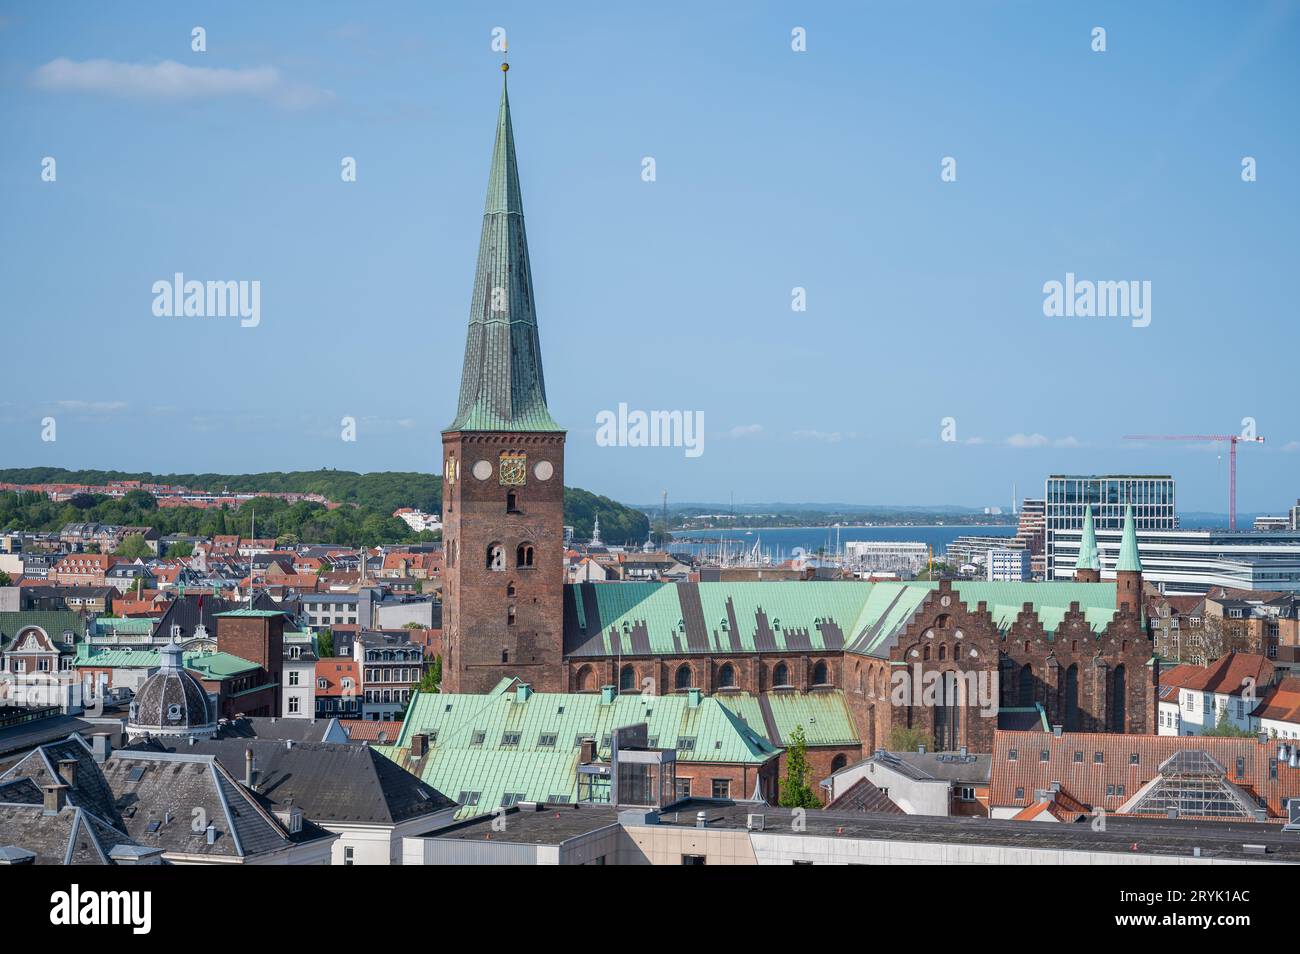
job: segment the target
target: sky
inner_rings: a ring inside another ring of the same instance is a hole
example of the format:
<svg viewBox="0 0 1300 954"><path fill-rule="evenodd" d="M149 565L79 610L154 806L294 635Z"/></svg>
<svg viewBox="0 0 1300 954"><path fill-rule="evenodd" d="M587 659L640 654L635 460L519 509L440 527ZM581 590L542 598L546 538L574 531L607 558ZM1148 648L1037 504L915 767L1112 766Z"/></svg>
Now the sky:
<svg viewBox="0 0 1300 954"><path fill-rule="evenodd" d="M1280 512L1300 497L1300 410L1294 369L1300 194L1300 2L644 4L562 3L26 3L0 2L0 467L55 466L169 473L316 469L439 471L440 433L454 413L501 80L498 27L509 42L510 93L550 410L568 432L566 482L634 504L671 500L992 506L1039 494L1049 473L1172 473L1182 509L1226 511L1228 457L1220 444L1124 441L1125 434L1260 434L1267 442L1240 449L1238 510ZM155 315L155 282L186 280L259 282L258 319ZM603 446L596 421L620 406L703 415L702 448ZM1139 283L1146 316L1048 316L1045 286L1075 280Z"/></svg>

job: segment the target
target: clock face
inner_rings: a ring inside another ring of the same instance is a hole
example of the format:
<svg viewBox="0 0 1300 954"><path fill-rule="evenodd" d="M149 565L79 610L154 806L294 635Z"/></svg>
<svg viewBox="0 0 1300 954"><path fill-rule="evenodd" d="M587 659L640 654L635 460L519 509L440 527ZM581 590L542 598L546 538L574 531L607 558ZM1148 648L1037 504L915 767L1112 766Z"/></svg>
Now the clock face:
<svg viewBox="0 0 1300 954"><path fill-rule="evenodd" d="M503 452L500 456L499 465L499 481L502 486L521 486L526 483L527 473L527 455L520 453Z"/></svg>
<svg viewBox="0 0 1300 954"><path fill-rule="evenodd" d="M550 461L539 461L534 468L534 475L540 481L545 481L550 479L554 473L554 468Z"/></svg>
<svg viewBox="0 0 1300 954"><path fill-rule="evenodd" d="M472 472L475 478L481 481L486 480L491 476L493 469L491 463L486 460L479 460L473 467Z"/></svg>

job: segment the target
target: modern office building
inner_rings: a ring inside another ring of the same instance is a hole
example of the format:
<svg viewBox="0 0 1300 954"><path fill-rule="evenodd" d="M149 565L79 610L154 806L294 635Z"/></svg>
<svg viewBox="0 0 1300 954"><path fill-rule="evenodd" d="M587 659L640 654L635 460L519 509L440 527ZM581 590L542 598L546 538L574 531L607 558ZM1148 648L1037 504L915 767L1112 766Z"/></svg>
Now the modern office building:
<svg viewBox="0 0 1300 954"><path fill-rule="evenodd" d="M1215 530L1139 530L1136 536L1145 580L1166 594L1204 594L1212 587L1283 592L1300 592L1300 532L1270 532ZM1055 573L1050 579L1063 580L1073 579L1083 529L1058 529L1054 531ZM1120 550L1121 530L1096 528L1095 536L1101 560L1101 578L1105 580L1115 579L1115 565Z"/></svg>
<svg viewBox="0 0 1300 954"><path fill-rule="evenodd" d="M1077 553L1077 541L1082 528L1085 508L1091 506L1095 526L1099 535L1105 531L1114 531L1117 539L1124 523L1126 508L1132 506L1137 531L1178 529L1174 478L1168 475L1051 475L1045 482L1045 570L1047 579L1071 578ZM1055 541L1058 533L1073 531L1075 546L1073 553L1057 555Z"/></svg>
<svg viewBox="0 0 1300 954"><path fill-rule="evenodd" d="M1025 549L999 548L988 551L987 582L1027 581L1031 579L1031 554Z"/></svg>

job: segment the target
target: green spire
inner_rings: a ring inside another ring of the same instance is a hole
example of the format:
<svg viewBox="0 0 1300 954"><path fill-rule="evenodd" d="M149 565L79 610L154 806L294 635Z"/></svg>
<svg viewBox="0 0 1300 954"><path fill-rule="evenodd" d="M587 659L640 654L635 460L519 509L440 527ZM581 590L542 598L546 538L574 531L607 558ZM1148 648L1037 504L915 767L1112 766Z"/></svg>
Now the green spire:
<svg viewBox="0 0 1300 954"><path fill-rule="evenodd" d="M1076 562L1076 570L1085 570L1089 569L1100 571L1101 563L1095 535L1094 523L1090 504L1086 508L1078 558Z"/></svg>
<svg viewBox="0 0 1300 954"><path fill-rule="evenodd" d="M447 431L563 432L547 409L530 269L508 96L504 78L479 250L457 412Z"/></svg>
<svg viewBox="0 0 1300 954"><path fill-rule="evenodd" d="M1141 572L1142 568L1139 554L1132 506L1128 505L1126 512L1121 548L1116 566L1117 572Z"/></svg>

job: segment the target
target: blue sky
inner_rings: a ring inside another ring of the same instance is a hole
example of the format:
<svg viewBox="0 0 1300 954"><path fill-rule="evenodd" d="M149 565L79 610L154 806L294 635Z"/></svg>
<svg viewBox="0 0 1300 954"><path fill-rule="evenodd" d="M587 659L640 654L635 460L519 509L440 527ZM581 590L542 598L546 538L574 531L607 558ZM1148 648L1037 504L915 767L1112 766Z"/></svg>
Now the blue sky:
<svg viewBox="0 0 1300 954"><path fill-rule="evenodd" d="M304 469L438 470L440 429L453 417L500 83L491 30L504 26L510 43L512 104L551 412L569 431L567 482L633 502L716 499L986 505L1037 492L1049 472L1173 472L1184 509L1226 510L1226 457L1209 446L1123 442L1128 433L1236 433L1250 416L1269 443L1240 451L1239 509L1278 511L1300 495L1300 410L1293 367L1300 194L1300 4L1290 3L651 4L199 4L0 4L0 312L6 385L0 389L0 466L48 465L170 472ZM154 316L152 285L178 272L197 279L261 281L261 324ZM1151 281L1151 322L1044 316L1042 284L1070 273L1093 280ZM634 409L703 411L705 449L597 447L596 414L624 402ZM341 182L342 157L357 158L357 182ZM1242 157L1256 158L1258 181L1241 181ZM342 417L357 419L357 441L340 440ZM192 27L206 29L207 53L191 51ZM957 159L957 181L940 181L943 157ZM57 418L57 441L41 441L43 417ZM793 287L807 289L807 311L791 311ZM955 417L957 442L940 440L943 418ZM792 28L806 29L807 52L791 50ZM1106 28L1106 52L1091 50L1093 27ZM57 181L40 179L45 156L57 160ZM657 181L641 180L644 156L655 158Z"/></svg>

